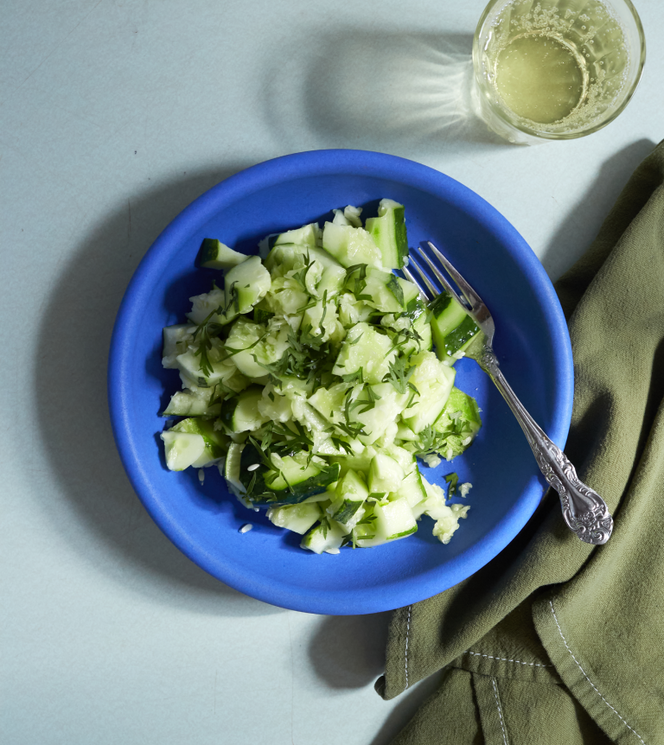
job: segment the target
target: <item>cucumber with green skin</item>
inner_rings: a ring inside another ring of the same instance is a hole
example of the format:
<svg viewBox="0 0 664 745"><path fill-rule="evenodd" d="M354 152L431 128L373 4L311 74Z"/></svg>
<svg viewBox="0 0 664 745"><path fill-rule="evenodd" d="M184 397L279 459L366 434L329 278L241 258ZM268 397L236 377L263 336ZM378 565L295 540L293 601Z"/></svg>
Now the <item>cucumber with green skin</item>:
<svg viewBox="0 0 664 745"><path fill-rule="evenodd" d="M245 488L240 480L241 464L242 455L245 445L242 443L232 441L229 445L224 464L223 471L223 475L230 490L246 507L251 505L244 497Z"/></svg>
<svg viewBox="0 0 664 745"><path fill-rule="evenodd" d="M200 468L216 463L223 458L228 446L228 439L220 432L216 431L211 420L200 417L191 417L182 420L161 435L165 445L167 467L171 470L183 470L189 467Z"/></svg>
<svg viewBox="0 0 664 745"><path fill-rule="evenodd" d="M280 469L266 466L266 456L258 451L254 445L249 443L244 446L240 459L238 479L242 485L247 499L255 506L273 506L295 504L302 502L313 496L326 491L329 486L339 478L340 466L336 464L303 463L298 461L297 456L285 455L280 460Z"/></svg>
<svg viewBox="0 0 664 745"><path fill-rule="evenodd" d="M182 390L174 393L165 409L159 414L164 417L218 417L221 412L221 403L211 403L211 395L206 396L189 390ZM207 391L211 394L211 389L201 389Z"/></svg>
<svg viewBox="0 0 664 745"><path fill-rule="evenodd" d="M304 536L321 517L321 510L317 503L313 502L305 502L293 505L282 505L269 507L267 511L267 517L273 524Z"/></svg>
<svg viewBox="0 0 664 745"><path fill-rule="evenodd" d="M182 471L192 466L196 467L205 464L209 461L205 454L205 440L199 433L177 432L166 430L159 435L163 441L167 468L173 471Z"/></svg>
<svg viewBox="0 0 664 745"><path fill-rule="evenodd" d="M448 292L444 291L430 304L430 310L432 315L431 324L432 333L438 356L442 360L460 356L469 346L481 332L477 325L467 312Z"/></svg>
<svg viewBox="0 0 664 745"><path fill-rule="evenodd" d="M335 497L328 508L328 512L334 520L342 526L347 533L352 530L364 513L363 506L370 493L364 480L360 473L352 469L348 469L345 474L339 481L335 490Z"/></svg>
<svg viewBox="0 0 664 745"><path fill-rule="evenodd" d="M226 400L221 407L220 420L228 432L236 434L254 431L260 428L268 420L260 413L259 404L262 398L262 388L258 386L250 386L235 396Z"/></svg>
<svg viewBox="0 0 664 745"><path fill-rule="evenodd" d="M223 457L228 446L229 439L221 432L215 429L213 421L203 417L187 417L171 427L170 432L180 432L200 435L204 439L206 451L209 455L211 460L216 460Z"/></svg>
<svg viewBox="0 0 664 745"><path fill-rule="evenodd" d="M317 554L325 552L330 553L337 553L344 542L346 538L346 534L342 526L334 521L324 518L321 522L315 525L311 529L302 539L300 546Z"/></svg>
<svg viewBox="0 0 664 745"><path fill-rule="evenodd" d="M274 233L267 236L258 243L259 255L264 259L269 256L270 252L275 245L282 244L295 244L314 247L322 245L322 232L319 225L315 223L310 223L294 229L288 230L282 233Z"/></svg>
<svg viewBox="0 0 664 745"><path fill-rule="evenodd" d="M394 314L386 314L381 320L381 324L397 333L400 337L402 354L407 356L423 351L430 351L433 347L433 340L431 322L431 314L426 305L417 297L407 302L407 310Z"/></svg>
<svg viewBox="0 0 664 745"><path fill-rule="evenodd" d="M405 221L405 211L402 205L390 199L382 199L379 204L377 217L368 218L366 222L366 229L377 244L381 252L383 266L392 269L399 269L403 267L408 254L408 242Z"/></svg>
<svg viewBox="0 0 664 745"><path fill-rule="evenodd" d="M368 526L361 523L353 530L353 537L354 545L363 548L373 547L404 538L418 531L417 521L406 499L396 499L392 501L378 502L373 505L373 521Z"/></svg>
<svg viewBox="0 0 664 745"><path fill-rule="evenodd" d="M382 255L372 236L363 228L350 225L341 225L328 222L323 228L322 247L329 253L343 266L347 268L359 264L364 264L378 268L382 268Z"/></svg>
<svg viewBox="0 0 664 745"><path fill-rule="evenodd" d="M398 313L404 311L406 307L403 286L404 281L391 272L361 264L348 268L348 278L345 286L358 298L363 300L376 309L385 313Z"/></svg>
<svg viewBox="0 0 664 745"><path fill-rule="evenodd" d="M371 492L378 492L389 493L394 491L394 485L402 483L405 475L401 466L389 455L380 451L373 457L369 470L369 479L368 484Z"/></svg>
<svg viewBox="0 0 664 745"><path fill-rule="evenodd" d="M445 444L440 449L447 460L452 459L466 450L474 440L481 427L481 419L479 407L474 398L454 387L451 392L445 407L432 427L441 437Z"/></svg>
<svg viewBox="0 0 664 745"><path fill-rule="evenodd" d="M249 312L257 302L263 298L271 286L271 277L269 272L263 265L258 256L252 256L229 270L224 279L225 298L231 310L239 314L243 314Z"/></svg>
<svg viewBox="0 0 664 745"><path fill-rule="evenodd" d="M198 263L200 267L223 270L229 269L247 260L249 257L232 249L217 239L205 238L199 251L198 259Z"/></svg>
<svg viewBox="0 0 664 745"><path fill-rule="evenodd" d="M402 314L414 311L419 300L419 291L412 283L384 269L368 266L364 264L357 264L347 269L347 276L345 287L359 299L364 301L374 308L385 313L395 313Z"/></svg>

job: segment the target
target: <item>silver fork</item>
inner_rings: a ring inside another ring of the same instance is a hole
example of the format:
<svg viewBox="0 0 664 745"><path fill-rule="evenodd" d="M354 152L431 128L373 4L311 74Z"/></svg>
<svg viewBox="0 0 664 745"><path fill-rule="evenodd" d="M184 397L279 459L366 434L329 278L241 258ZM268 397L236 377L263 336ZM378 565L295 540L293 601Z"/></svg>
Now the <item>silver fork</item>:
<svg viewBox="0 0 664 745"><path fill-rule="evenodd" d="M456 291L440 268L422 251L415 255L411 252L409 266L416 271L418 276L407 267L402 270L406 277L417 286L422 296L428 301L440 294L417 261L424 259L433 275L441 284L465 309L483 333L482 347L469 354L491 378L515 416L527 439L544 478L559 493L563 517L567 525L581 540L594 545L604 544L610 537L613 527L613 520L603 499L593 490L578 479L575 468L565 455L550 439L526 410L503 375L493 348L495 325L491 313L478 294L448 260L432 243L428 242L430 250L453 280L461 292Z"/></svg>

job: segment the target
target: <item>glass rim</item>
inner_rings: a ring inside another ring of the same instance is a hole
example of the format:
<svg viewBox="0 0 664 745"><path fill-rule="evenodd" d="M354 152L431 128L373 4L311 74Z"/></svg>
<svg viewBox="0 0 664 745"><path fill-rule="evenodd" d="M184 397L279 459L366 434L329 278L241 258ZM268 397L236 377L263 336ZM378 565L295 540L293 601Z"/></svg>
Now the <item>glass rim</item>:
<svg viewBox="0 0 664 745"><path fill-rule="evenodd" d="M476 27L473 39L472 55L475 81L494 114L506 124L521 133L537 139L559 140L574 139L592 134L608 125L622 113L632 98L641 80L646 58L646 39L644 29L639 15L631 0L598 0L599 4L604 4L612 8L621 5L630 13L639 42L639 58L633 79L627 85L620 102L609 114L598 121L584 128L569 132L544 132L528 126L501 101L495 97L486 93L487 85L482 73L482 65L480 53L480 39L490 13L498 6L507 6L516 0L491 0L485 7Z"/></svg>

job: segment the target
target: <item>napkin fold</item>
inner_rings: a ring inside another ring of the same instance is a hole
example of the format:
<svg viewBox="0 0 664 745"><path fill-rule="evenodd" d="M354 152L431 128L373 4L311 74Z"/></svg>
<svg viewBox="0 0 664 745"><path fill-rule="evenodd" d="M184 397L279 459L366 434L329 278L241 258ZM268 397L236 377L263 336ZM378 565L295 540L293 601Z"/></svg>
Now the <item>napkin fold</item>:
<svg viewBox="0 0 664 745"><path fill-rule="evenodd" d="M578 540L563 523L557 494L550 490L528 525L500 555L469 579L431 599L395 611L390 625L384 676L375 683L378 694L390 700L421 679L442 670L440 685L396 739L394 745L534 744L619 743L626 745L664 743L664 142L658 145L632 176L586 255L555 286L568 321L575 363L575 392L573 416L566 452L582 480L604 497L615 519L614 533L606 545L595 548Z"/></svg>

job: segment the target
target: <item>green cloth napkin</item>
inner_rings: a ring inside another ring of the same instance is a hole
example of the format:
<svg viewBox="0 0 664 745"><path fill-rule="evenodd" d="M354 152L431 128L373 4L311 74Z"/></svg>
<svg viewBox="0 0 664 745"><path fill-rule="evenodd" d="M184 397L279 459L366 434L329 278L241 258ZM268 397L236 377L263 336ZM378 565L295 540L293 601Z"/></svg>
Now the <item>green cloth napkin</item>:
<svg viewBox="0 0 664 745"><path fill-rule="evenodd" d="M575 400L571 430L566 451L582 479L604 497L616 523L608 544L593 548L576 538L563 524L557 495L550 491L525 529L495 560L464 582L431 599L394 612L388 637L385 675L375 684L380 695L390 700L421 679L442 669L440 685L394 742L398 745L532 744L619 743L627 745L664 743L664 143L659 144L633 175L588 252L556 285L569 325L575 361Z"/></svg>

